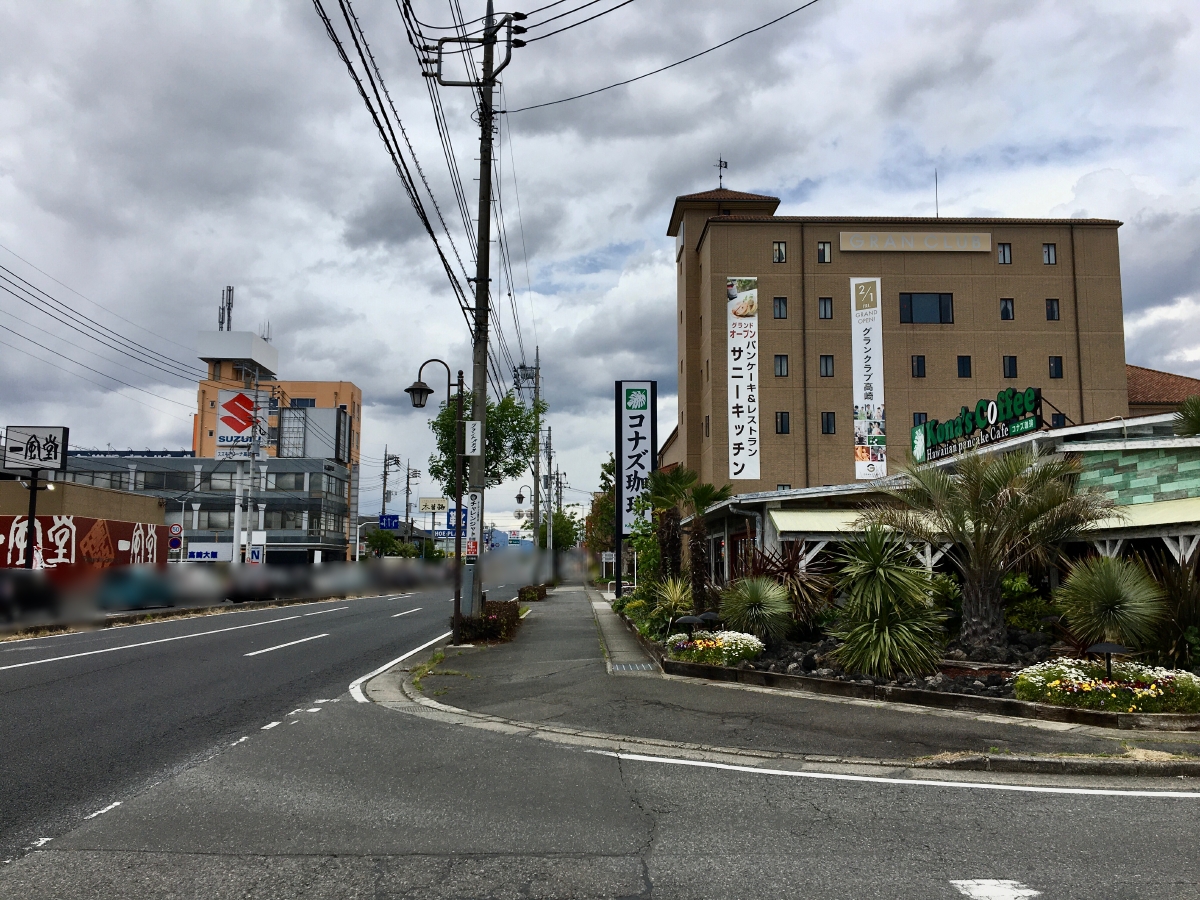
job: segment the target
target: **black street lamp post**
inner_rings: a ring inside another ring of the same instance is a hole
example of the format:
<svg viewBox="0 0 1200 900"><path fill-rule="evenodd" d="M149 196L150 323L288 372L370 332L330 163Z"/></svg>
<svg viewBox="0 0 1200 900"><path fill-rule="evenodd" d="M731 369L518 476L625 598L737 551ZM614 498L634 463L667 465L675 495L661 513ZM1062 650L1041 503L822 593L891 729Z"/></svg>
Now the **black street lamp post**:
<svg viewBox="0 0 1200 900"><path fill-rule="evenodd" d="M457 405L455 423L455 460L454 464L455 520L455 588L452 624L452 644L461 644L462 556L462 481L461 474L463 450L463 433L462 429L464 380L462 370L458 370L457 385ZM432 362L444 365L447 373L447 403L451 393L451 369L443 360L432 358L421 365L416 382L405 390L410 396L414 408L420 409L425 408L428 398L435 391L421 380L424 366Z"/></svg>

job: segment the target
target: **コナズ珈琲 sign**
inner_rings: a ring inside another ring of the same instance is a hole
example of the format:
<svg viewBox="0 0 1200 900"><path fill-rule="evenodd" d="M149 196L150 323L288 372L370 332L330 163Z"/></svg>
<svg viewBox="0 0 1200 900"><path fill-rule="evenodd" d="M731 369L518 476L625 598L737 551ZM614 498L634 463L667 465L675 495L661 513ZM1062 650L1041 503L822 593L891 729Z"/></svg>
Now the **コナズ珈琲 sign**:
<svg viewBox="0 0 1200 900"><path fill-rule="evenodd" d="M1039 429L1043 425L1041 389L1031 387L1021 391L1010 388L1000 391L994 399L981 399L971 408L963 406L955 418L943 422L933 419L911 429L912 458L915 463L931 462Z"/></svg>

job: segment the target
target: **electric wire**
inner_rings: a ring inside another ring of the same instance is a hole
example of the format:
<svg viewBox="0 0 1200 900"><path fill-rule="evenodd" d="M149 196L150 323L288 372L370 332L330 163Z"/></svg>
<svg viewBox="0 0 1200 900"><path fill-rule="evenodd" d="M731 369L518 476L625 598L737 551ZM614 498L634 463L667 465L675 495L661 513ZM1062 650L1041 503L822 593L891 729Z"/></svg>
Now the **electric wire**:
<svg viewBox="0 0 1200 900"><path fill-rule="evenodd" d="M618 5L582 20L570 24L555 30L526 40L527 44L542 40L561 33L592 21L617 10L634 1L632 0L624 0ZM543 25L558 18L568 15L577 9L537 24ZM592 2L599 2L599 0L592 0ZM593 5L589 3L584 6Z"/></svg>
<svg viewBox="0 0 1200 900"><path fill-rule="evenodd" d="M808 0L810 1L770 21L735 36L725 41L672 63L634 77L583 93L555 100L501 112L507 114L513 114L552 106L584 98L639 81L688 62L727 46L740 39L769 27L816 4L820 0Z"/></svg>

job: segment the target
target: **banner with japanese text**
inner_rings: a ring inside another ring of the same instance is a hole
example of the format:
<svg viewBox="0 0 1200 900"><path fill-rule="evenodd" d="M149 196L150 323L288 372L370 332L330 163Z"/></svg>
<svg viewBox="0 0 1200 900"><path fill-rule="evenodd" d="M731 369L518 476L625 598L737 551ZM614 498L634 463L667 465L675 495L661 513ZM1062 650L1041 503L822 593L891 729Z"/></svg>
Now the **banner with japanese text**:
<svg viewBox="0 0 1200 900"><path fill-rule="evenodd" d="M883 366L883 336L881 294L881 280L877 278L851 278L852 368L855 478L860 479L874 479L887 475L885 408Z"/></svg>
<svg viewBox="0 0 1200 900"><path fill-rule="evenodd" d="M729 478L733 480L755 480L760 478L760 448L759 376L758 287L756 277L727 278L727 353Z"/></svg>
<svg viewBox="0 0 1200 900"><path fill-rule="evenodd" d="M168 536L168 526L64 515L37 515L33 532L35 569L66 570L132 565L165 565ZM24 565L25 552L30 530L28 516L0 516L0 568L18 568Z"/></svg>
<svg viewBox="0 0 1200 900"><path fill-rule="evenodd" d="M616 408L615 494L617 523L620 537L628 536L638 517L634 507L638 498L646 492L648 475L657 468L657 381L617 381L615 394Z"/></svg>

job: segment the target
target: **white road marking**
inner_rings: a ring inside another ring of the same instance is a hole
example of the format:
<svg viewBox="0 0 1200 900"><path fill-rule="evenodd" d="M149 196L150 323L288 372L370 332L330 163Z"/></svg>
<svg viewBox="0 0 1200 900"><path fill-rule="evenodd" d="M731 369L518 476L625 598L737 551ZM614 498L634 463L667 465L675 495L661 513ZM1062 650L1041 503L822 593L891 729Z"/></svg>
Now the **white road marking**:
<svg viewBox="0 0 1200 900"><path fill-rule="evenodd" d="M313 702L318 704L331 703L335 703L340 701L337 699L318 699Z"/></svg>
<svg viewBox="0 0 1200 900"><path fill-rule="evenodd" d="M40 847L54 839L47 837L43 837L37 839L33 841L31 846L36 847Z"/></svg>
<svg viewBox="0 0 1200 900"><path fill-rule="evenodd" d="M313 616L330 612L344 610L349 608L348 606L344 606L336 608L324 610L303 614L305 616Z"/></svg>
<svg viewBox="0 0 1200 900"><path fill-rule="evenodd" d="M974 900L1025 900L1041 895L1040 891L1029 888L1017 881L1008 880L980 879L976 880L953 881L949 882L962 894Z"/></svg>
<svg viewBox="0 0 1200 900"><path fill-rule="evenodd" d="M231 744L231 746L236 746L241 743L248 740L248 736L243 736L236 741Z"/></svg>
<svg viewBox="0 0 1200 900"><path fill-rule="evenodd" d="M1101 796L1188 799L1200 799L1200 792L1132 790L1074 788L933 780L929 779L913 779L773 769L609 751L589 750L587 752L627 760L725 770L753 774L782 776L818 780L841 781L909 786L953 788L1013 792Z"/></svg>
<svg viewBox="0 0 1200 900"><path fill-rule="evenodd" d="M392 615L393 618L403 616L420 610L423 608L416 608Z"/></svg>
<svg viewBox="0 0 1200 900"><path fill-rule="evenodd" d="M310 713L316 713L321 711L321 707L314 707L312 708L308 708L306 711Z"/></svg>
<svg viewBox="0 0 1200 900"><path fill-rule="evenodd" d="M251 657L275 650L292 646L323 637L328 636L328 632L302 639L244 654L247 657Z"/></svg>
<svg viewBox="0 0 1200 900"><path fill-rule="evenodd" d="M282 723L278 721L275 721L263 726L261 730L268 730L277 726Z"/></svg>
<svg viewBox="0 0 1200 900"><path fill-rule="evenodd" d="M361 685L368 680L382 673L415 654L451 636L453 632L447 632L433 639L357 679L350 684L349 691L356 701L362 703L370 702L361 691Z"/></svg>
<svg viewBox="0 0 1200 900"><path fill-rule="evenodd" d="M108 806L84 817L85 820L89 820L114 809L121 805L121 801L116 801Z"/></svg>
<svg viewBox="0 0 1200 900"><path fill-rule="evenodd" d="M287 617L191 634L184 635L89 651L8 665L0 667L0 671L99 654L169 642L243 629L292 620L302 616L296 615Z"/></svg>

